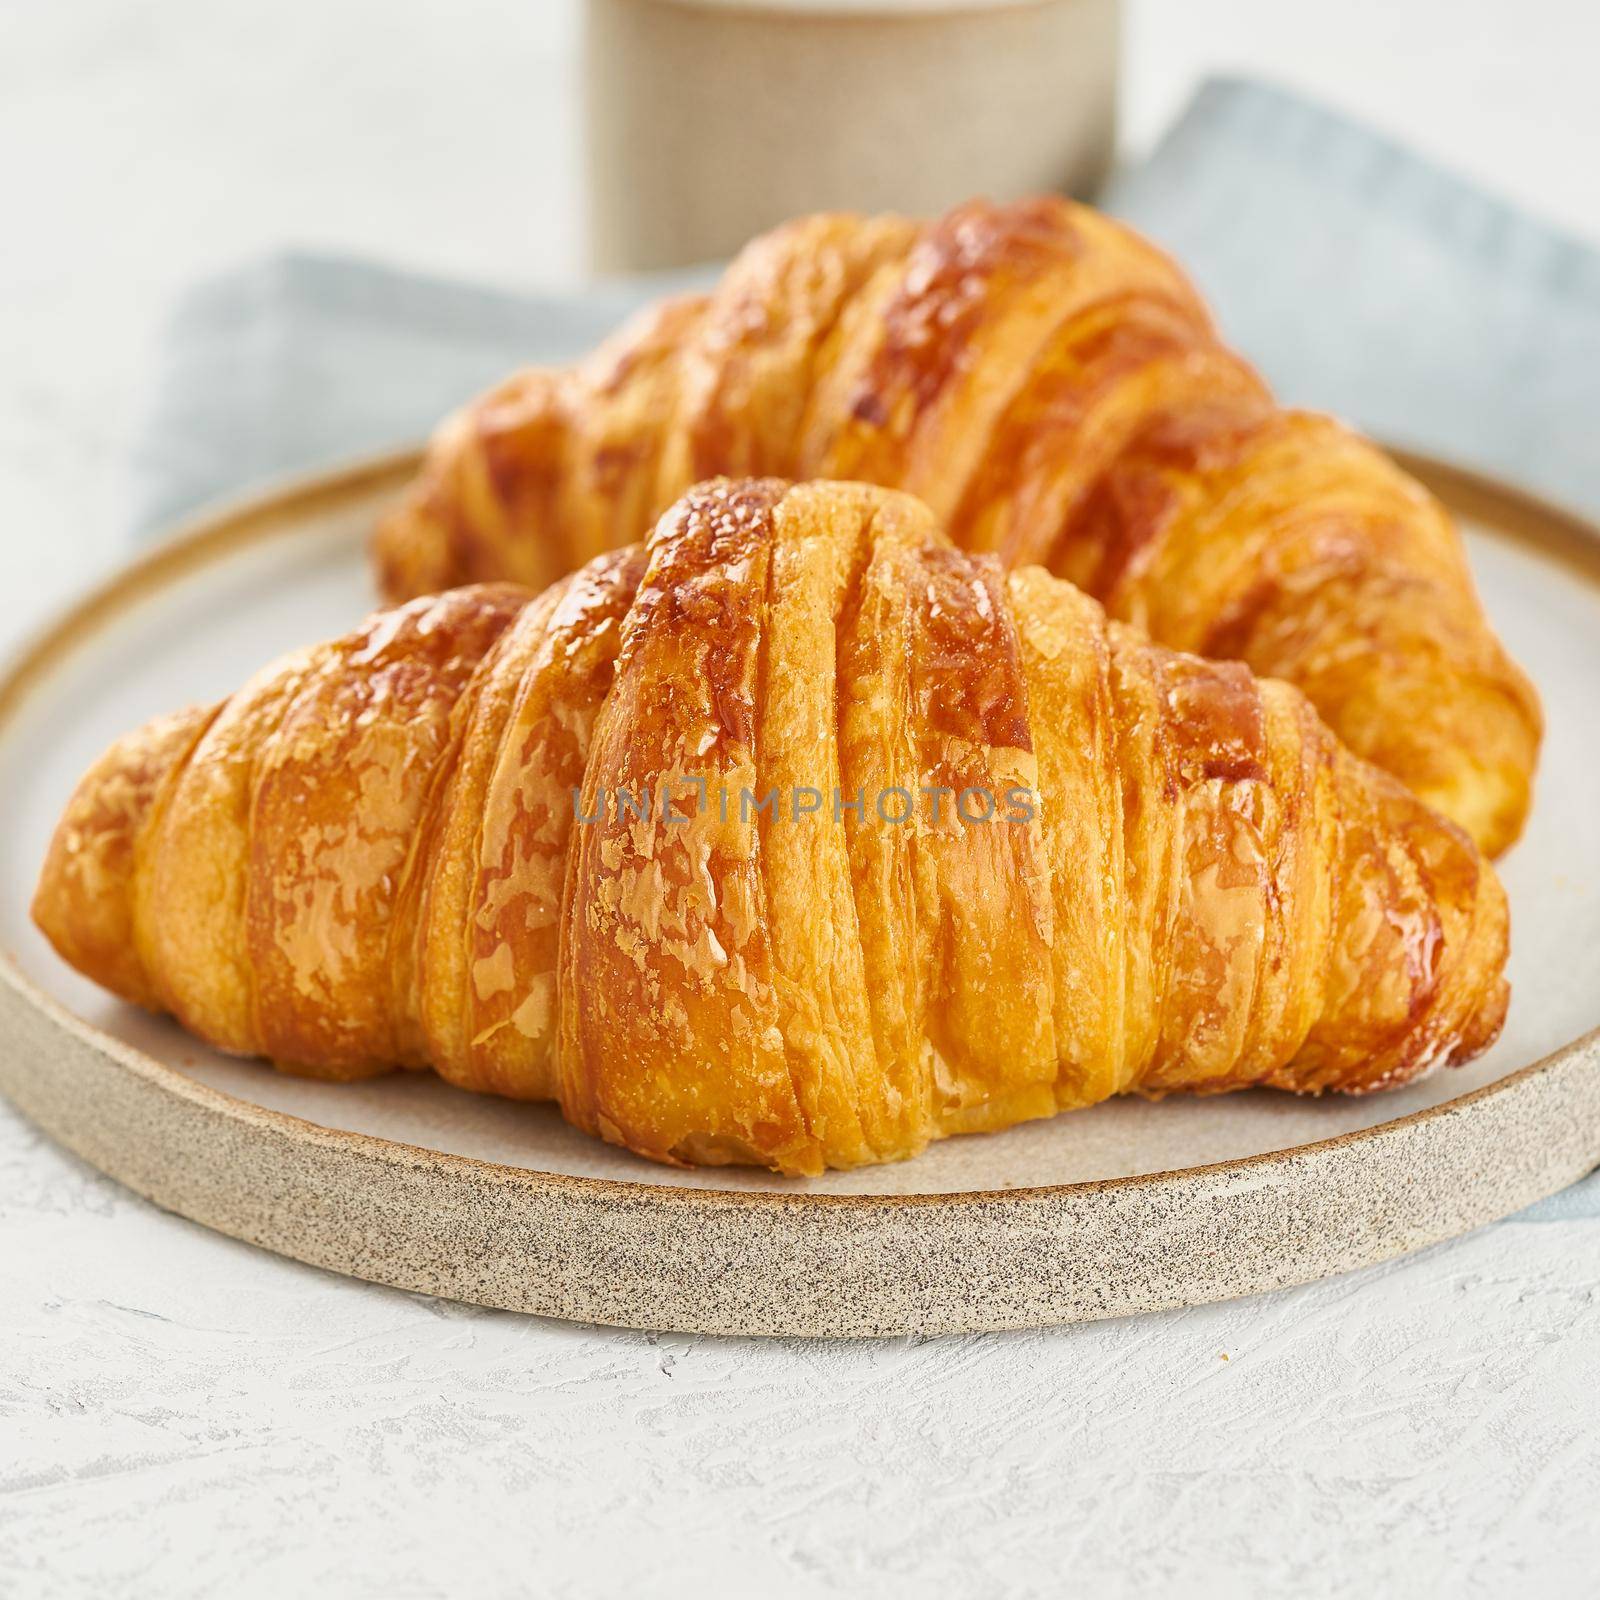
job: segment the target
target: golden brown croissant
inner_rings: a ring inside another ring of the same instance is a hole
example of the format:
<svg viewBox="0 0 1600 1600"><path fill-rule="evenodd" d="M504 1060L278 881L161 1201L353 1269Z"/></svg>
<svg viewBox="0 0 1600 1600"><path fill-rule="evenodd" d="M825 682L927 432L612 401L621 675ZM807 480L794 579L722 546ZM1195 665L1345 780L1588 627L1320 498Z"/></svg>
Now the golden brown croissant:
<svg viewBox="0 0 1600 1600"><path fill-rule="evenodd" d="M1219 342L1206 309L1173 263L1132 232L1085 207L1046 199L1005 207L970 204L933 223L834 215L797 221L751 244L711 296L667 302L571 371L526 370L441 427L420 478L375 542L382 586L395 600L485 578L542 586L602 551L630 542L690 484L716 473L860 479L918 494L964 548L996 551L1008 565L1043 563L1172 647L1232 659L1298 684L1353 751L1393 772L1495 854L1516 838L1526 814L1541 728L1537 696L1493 636L1477 599L1459 539L1443 508L1374 447L1327 417L1279 409L1254 371Z"/></svg>
<svg viewBox="0 0 1600 1600"><path fill-rule="evenodd" d="M1507 1005L1505 897L1470 841L1388 775L1348 754L1293 687L1153 645L1058 578L958 552L911 497L850 483L789 487L771 480L701 485L663 517L650 542L600 558L537 598L508 585L465 588L374 616L358 632L274 666L221 706L157 722L117 744L85 778L59 827L34 904L37 921L68 961L123 996L173 1014L212 1043L331 1079L425 1064L461 1087L558 1102L572 1123L661 1161L756 1163L794 1174L903 1157L950 1133L1000 1128L1128 1091L1376 1090L1485 1047Z"/></svg>

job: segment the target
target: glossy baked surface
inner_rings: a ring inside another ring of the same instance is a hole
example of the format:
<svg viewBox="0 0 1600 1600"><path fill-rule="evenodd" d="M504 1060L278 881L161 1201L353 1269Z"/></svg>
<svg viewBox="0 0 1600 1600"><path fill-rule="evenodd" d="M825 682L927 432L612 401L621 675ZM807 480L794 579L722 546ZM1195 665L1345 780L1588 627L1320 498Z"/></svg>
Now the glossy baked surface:
<svg viewBox="0 0 1600 1600"><path fill-rule="evenodd" d="M1504 1017L1505 905L1496 879L1468 842L1386 775L1348 756L1290 687L1151 646L1058 579L957 553L914 500L857 486L754 482L703 486L661 520L648 549L609 556L538 599L508 586L464 590L375 617L359 632L273 667L218 709L165 720L120 742L82 784L57 835L36 904L42 925L74 964L122 994L171 1011L210 1042L332 1078L424 1064L468 1088L557 1101L570 1121L660 1160L751 1162L797 1173L906 1156L948 1133L996 1128L1129 1091L1380 1088L1487 1045ZM657 801L644 817L614 801L649 790ZM796 811L800 791L827 797L821 811Z"/></svg>
<svg viewBox="0 0 1600 1600"><path fill-rule="evenodd" d="M1279 408L1252 369L1220 342L1207 311L1179 268L1136 234L1087 208L1052 199L999 207L974 203L931 223L837 215L800 219L751 244L711 296L664 303L572 370L525 370L441 427L420 478L375 543L381 582L395 599L492 578L543 586L603 550L633 542L691 484L714 473L860 479L916 493L964 547L1051 567L1163 642L1296 682L1351 749L1393 772L1497 854L1523 827L1542 726L1537 696L1488 628L1452 521L1437 501L1375 447L1329 417Z"/></svg>

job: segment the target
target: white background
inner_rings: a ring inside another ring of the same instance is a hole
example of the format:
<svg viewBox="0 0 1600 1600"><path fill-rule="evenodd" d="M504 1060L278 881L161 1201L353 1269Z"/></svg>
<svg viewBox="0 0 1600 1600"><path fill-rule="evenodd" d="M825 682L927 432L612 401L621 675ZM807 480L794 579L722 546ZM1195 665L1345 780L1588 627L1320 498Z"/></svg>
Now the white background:
<svg viewBox="0 0 1600 1600"><path fill-rule="evenodd" d="M1489 1594L1537 1574L1546 1593L1591 1593L1600 1557L1600 1222L1514 1223L1385 1269L1237 1305L1046 1334L834 1347L648 1337L539 1323L355 1285L253 1252L152 1210L49 1147L0 1105L0 1593L279 1593L317 1581L354 1594L976 1593L1064 1588L1366 1593L1382 1581ZM573 8L550 0L5 0L0 6L0 643L10 641L124 549L128 455L161 312L201 272L291 243L333 248L513 286L572 284L583 270ZM1123 151L1136 159L1208 70L1260 70L1347 108L1552 220L1600 240L1600 8L1581 0L1144 1L1128 26Z"/></svg>

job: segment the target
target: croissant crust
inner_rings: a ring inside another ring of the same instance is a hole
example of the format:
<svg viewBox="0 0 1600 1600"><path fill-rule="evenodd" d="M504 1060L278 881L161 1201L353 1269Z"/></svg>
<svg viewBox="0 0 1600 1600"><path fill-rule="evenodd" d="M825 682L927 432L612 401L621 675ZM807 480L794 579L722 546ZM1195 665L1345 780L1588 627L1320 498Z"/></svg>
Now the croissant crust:
<svg viewBox="0 0 1600 1600"><path fill-rule="evenodd" d="M1136 234L1087 208L1051 198L1005 206L971 203L932 223L826 214L792 223L752 243L711 295L662 304L574 369L523 371L440 428L420 477L375 542L382 586L395 600L485 578L543 586L601 551L631 542L688 486L715 473L859 479L919 495L964 548L997 553L1008 566L1043 563L1164 643L1295 682L1352 750L1392 772L1496 854L1515 838L1525 818L1542 723L1536 694L1494 638L1476 596L1458 535L1440 504L1374 447L1329 417L1278 408L1258 375L1219 341L1207 311L1180 270Z"/></svg>
<svg viewBox="0 0 1600 1600"><path fill-rule="evenodd" d="M1380 1089L1485 1047L1505 1014L1506 903L1494 875L1462 832L1340 745L1293 686L1153 645L1057 577L956 550L916 500L866 486L757 480L702 485L663 517L649 544L604 555L538 597L508 585L468 587L376 615L353 634L273 666L222 705L156 722L117 744L84 779L57 832L34 903L36 919L68 961L121 995L171 1013L212 1043L324 1078L425 1065L465 1088L557 1103L573 1124L663 1162L751 1162L793 1174L904 1157L949 1134L997 1128L1129 1092Z"/></svg>

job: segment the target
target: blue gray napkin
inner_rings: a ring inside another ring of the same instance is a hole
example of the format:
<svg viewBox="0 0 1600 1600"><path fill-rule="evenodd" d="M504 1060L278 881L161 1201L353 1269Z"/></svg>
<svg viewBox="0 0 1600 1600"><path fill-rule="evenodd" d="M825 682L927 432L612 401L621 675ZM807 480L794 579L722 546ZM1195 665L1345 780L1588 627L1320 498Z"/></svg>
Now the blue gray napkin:
<svg viewBox="0 0 1600 1600"><path fill-rule="evenodd" d="M180 300L166 323L152 402L135 447L136 532L156 534L199 506L276 478L422 440L444 414L528 362L564 362L585 353L636 309L666 294L714 281L717 269L656 275L593 287L571 295L522 295L415 274L359 260L292 251L243 266L197 285Z"/></svg>
<svg viewBox="0 0 1600 1600"><path fill-rule="evenodd" d="M1503 474L1575 509L1600 515L1600 250L1534 220L1360 125L1262 83L1209 81L1146 165L1114 181L1102 202L1174 252L1215 305L1229 340L1256 362L1285 401L1337 412L1377 436Z"/></svg>
<svg viewBox="0 0 1600 1600"><path fill-rule="evenodd" d="M1286 400L1341 413L1370 433L1504 474L1590 514L1600 514L1600 252L1527 217L1342 116L1256 82L1209 81L1149 161L1113 181L1101 202L1174 251L1209 296L1231 341L1258 364ZM152 406L136 457L139 531L157 530L204 502L278 476L423 438L441 415L523 363L567 360L588 349L639 304L713 278L714 270L636 279L561 296L526 296L423 277L357 261L294 252L256 263L199 285L173 311ZM1529 1218L1600 1217L1600 1174L1523 1215Z"/></svg>

